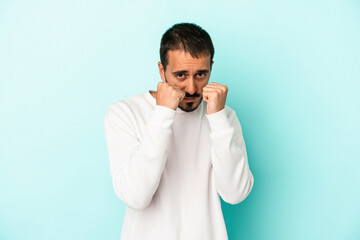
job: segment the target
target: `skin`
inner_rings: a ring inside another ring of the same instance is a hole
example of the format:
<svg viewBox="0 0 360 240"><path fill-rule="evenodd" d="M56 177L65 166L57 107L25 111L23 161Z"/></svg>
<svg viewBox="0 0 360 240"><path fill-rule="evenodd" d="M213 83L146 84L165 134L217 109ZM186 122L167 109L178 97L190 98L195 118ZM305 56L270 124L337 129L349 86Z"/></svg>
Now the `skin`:
<svg viewBox="0 0 360 240"><path fill-rule="evenodd" d="M151 92L151 94L156 100L157 105L164 106L174 110L178 107L183 110L189 112L194 111L200 104L202 100L207 102L207 114L212 114L224 109L228 90L227 86L212 82L208 83L210 77L212 66L214 62L210 60L210 56L205 55L198 58L194 58L188 53L181 50L170 50L168 53L168 64L165 71L161 62L158 62L159 71L162 81L158 83L156 92Z"/></svg>

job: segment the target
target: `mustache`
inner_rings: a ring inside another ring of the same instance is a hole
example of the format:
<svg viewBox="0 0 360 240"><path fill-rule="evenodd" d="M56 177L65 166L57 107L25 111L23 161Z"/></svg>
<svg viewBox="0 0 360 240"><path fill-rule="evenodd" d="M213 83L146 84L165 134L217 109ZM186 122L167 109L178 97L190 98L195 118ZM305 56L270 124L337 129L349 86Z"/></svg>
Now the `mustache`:
<svg viewBox="0 0 360 240"><path fill-rule="evenodd" d="M185 94L185 98L191 98L200 97L201 95L197 93L195 93L192 95L187 92ZM165 78L165 82L168 82L166 78L166 75Z"/></svg>
<svg viewBox="0 0 360 240"><path fill-rule="evenodd" d="M192 95L187 92L185 94L185 98L191 98L200 97L200 94L196 93L195 93Z"/></svg>

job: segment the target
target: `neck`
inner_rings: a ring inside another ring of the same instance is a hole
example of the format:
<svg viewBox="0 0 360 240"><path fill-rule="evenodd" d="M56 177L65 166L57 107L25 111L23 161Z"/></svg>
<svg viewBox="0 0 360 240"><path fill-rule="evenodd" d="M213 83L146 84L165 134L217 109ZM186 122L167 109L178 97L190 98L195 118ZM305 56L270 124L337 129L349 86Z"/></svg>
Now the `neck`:
<svg viewBox="0 0 360 240"><path fill-rule="evenodd" d="M156 91L149 91L152 96L156 99L157 93Z"/></svg>

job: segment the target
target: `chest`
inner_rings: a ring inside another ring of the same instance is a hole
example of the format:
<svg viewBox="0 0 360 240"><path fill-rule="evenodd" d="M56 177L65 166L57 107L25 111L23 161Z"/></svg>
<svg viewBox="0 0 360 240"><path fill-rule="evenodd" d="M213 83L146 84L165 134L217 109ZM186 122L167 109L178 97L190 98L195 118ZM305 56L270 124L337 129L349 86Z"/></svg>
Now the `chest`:
<svg viewBox="0 0 360 240"><path fill-rule="evenodd" d="M210 132L208 121L204 115L195 117L186 117L182 115L177 115L172 126L172 135L167 155L167 162L165 168L165 170L177 179L190 179L196 176L207 175L211 162L210 158L211 154L211 144L209 136Z"/></svg>

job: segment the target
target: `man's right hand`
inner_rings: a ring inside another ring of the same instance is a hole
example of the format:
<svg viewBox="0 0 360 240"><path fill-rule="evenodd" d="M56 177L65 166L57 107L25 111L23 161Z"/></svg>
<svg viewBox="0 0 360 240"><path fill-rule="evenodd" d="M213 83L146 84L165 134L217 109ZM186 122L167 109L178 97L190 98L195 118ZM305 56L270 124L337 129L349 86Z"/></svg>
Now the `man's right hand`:
<svg viewBox="0 0 360 240"><path fill-rule="evenodd" d="M165 82L159 82L157 86L156 102L158 106L159 105L167 107L171 109L176 110L178 106L180 101L182 101L185 96L185 92L175 85L171 83Z"/></svg>

